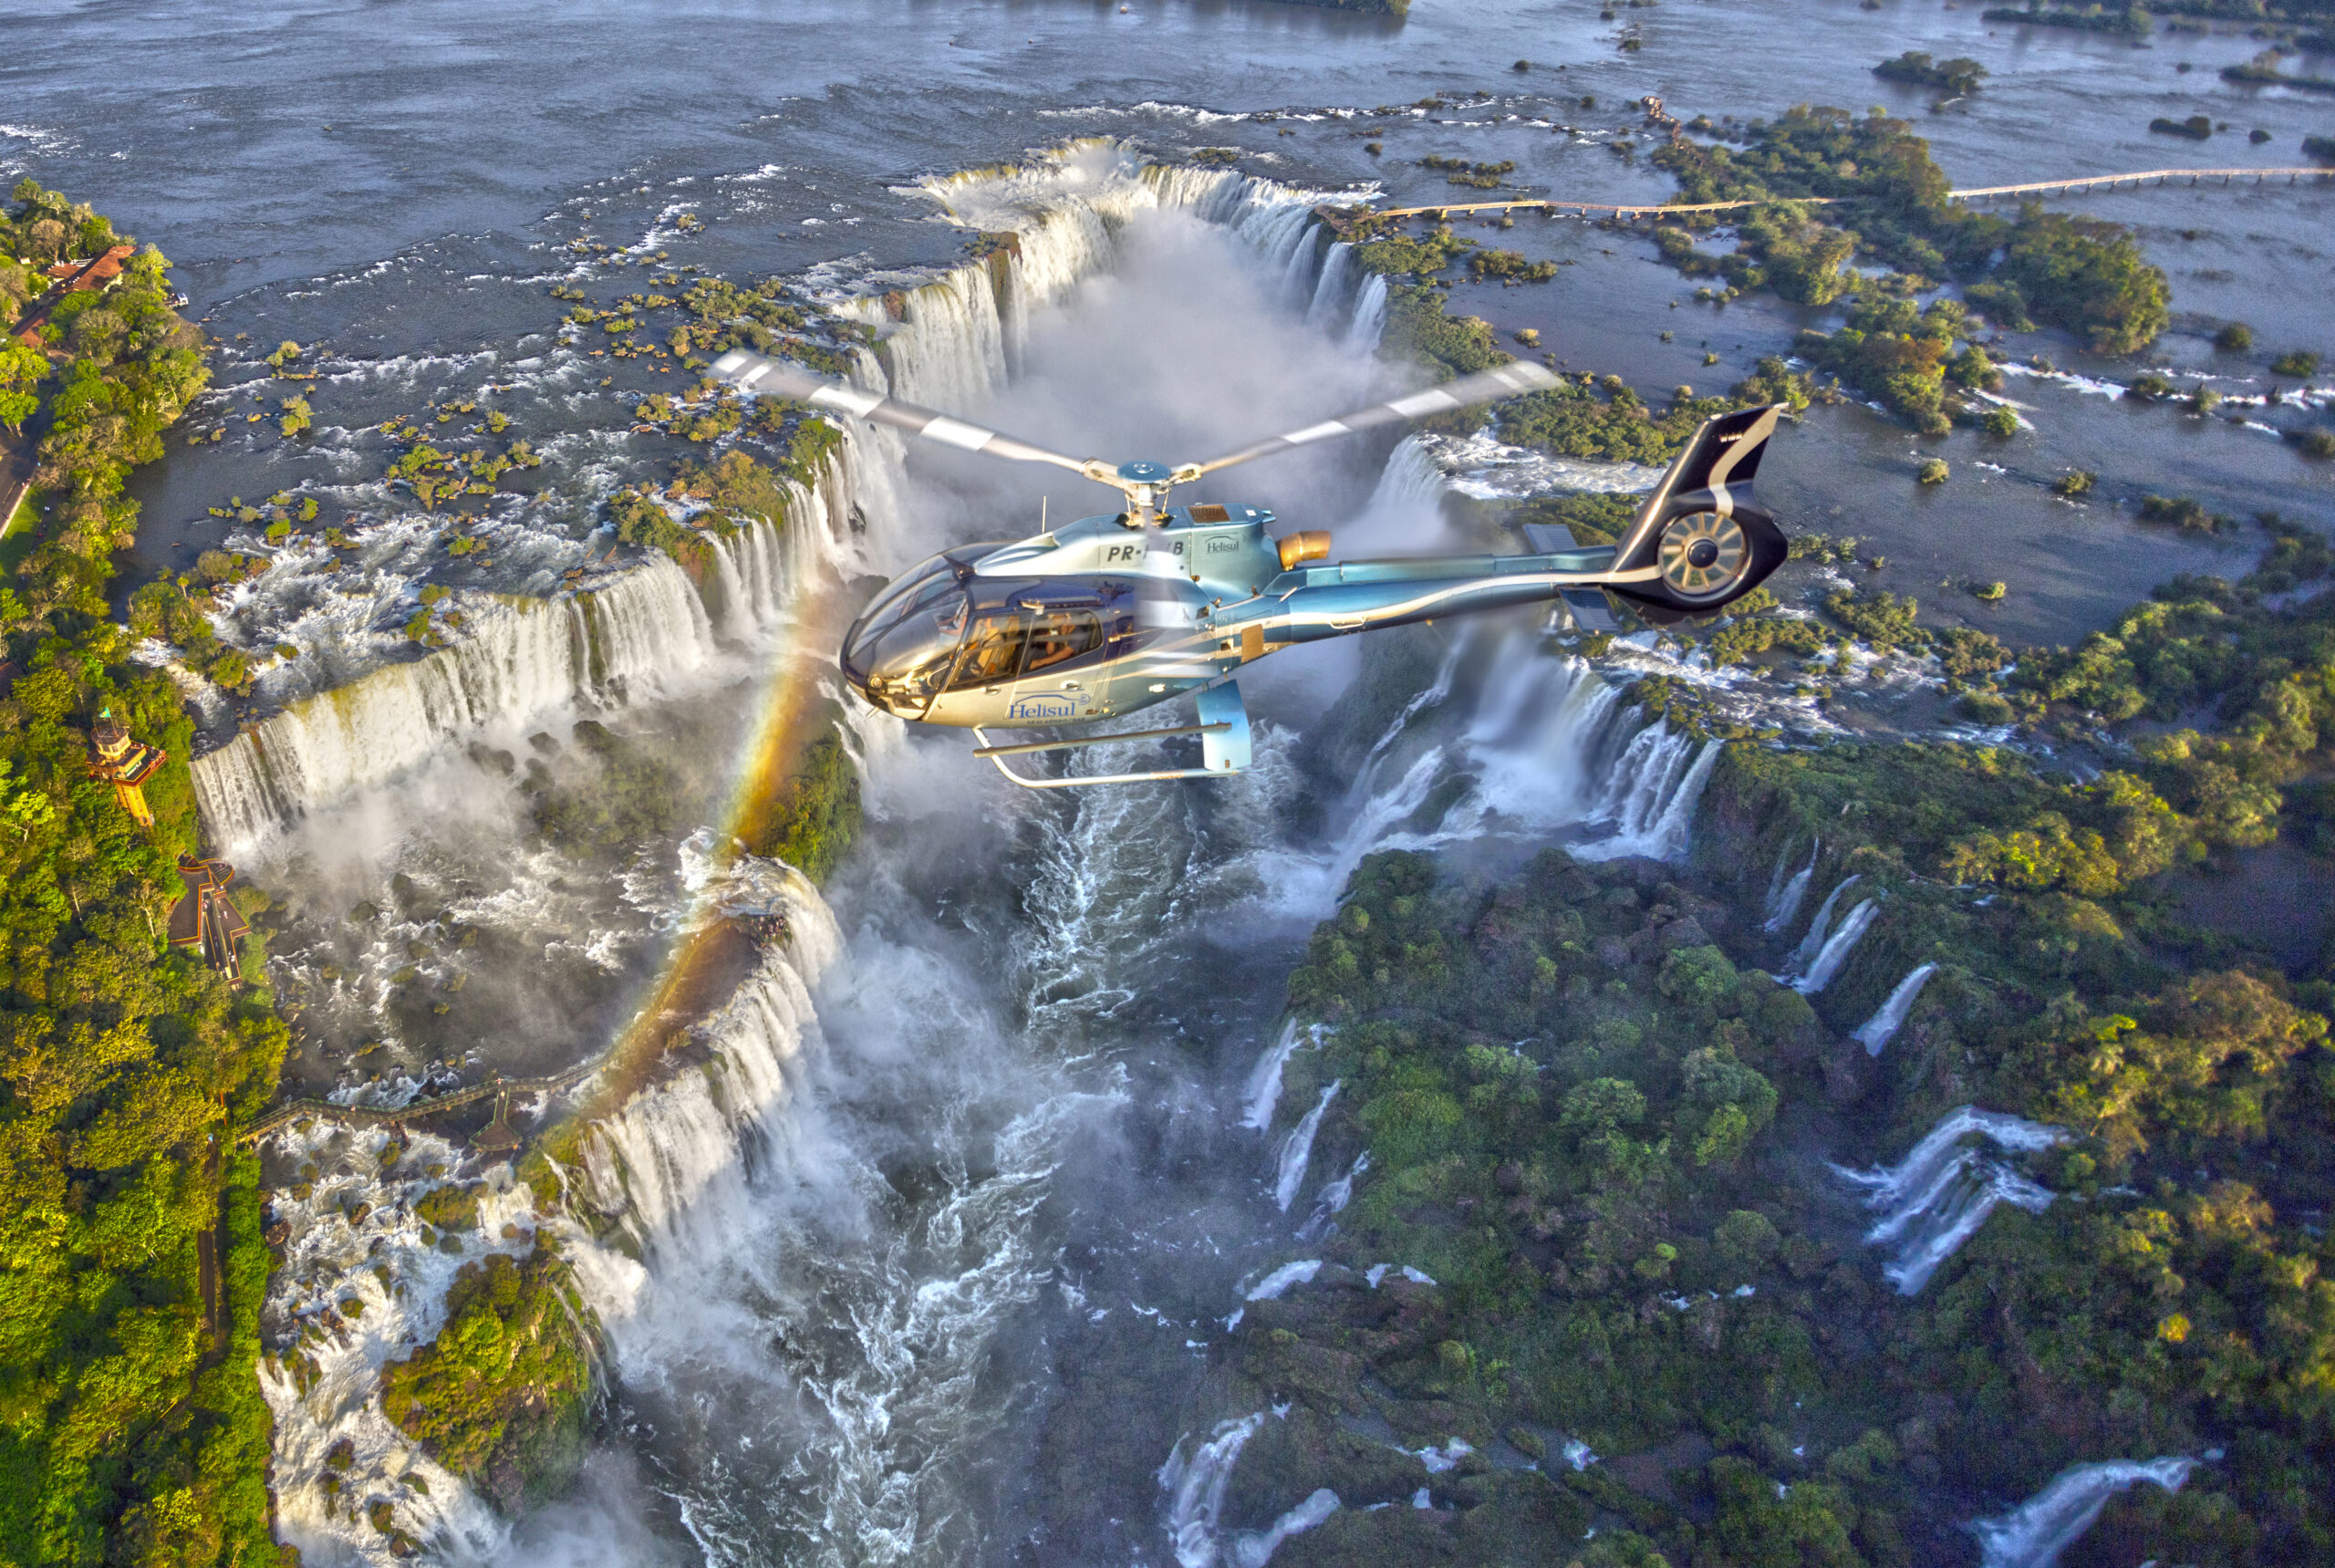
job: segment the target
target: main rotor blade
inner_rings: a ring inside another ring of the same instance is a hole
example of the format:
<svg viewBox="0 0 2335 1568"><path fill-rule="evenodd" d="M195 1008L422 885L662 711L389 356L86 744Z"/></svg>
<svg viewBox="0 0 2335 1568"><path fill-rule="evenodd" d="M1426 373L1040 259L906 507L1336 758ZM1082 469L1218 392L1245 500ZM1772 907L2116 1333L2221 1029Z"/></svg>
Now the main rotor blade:
<svg viewBox="0 0 2335 1568"><path fill-rule="evenodd" d="M1560 379L1538 364L1516 361L1267 440L1226 456L1203 462L1183 464L1173 472L1178 483L1226 467L1330 438L1554 387Z"/></svg>
<svg viewBox="0 0 2335 1568"><path fill-rule="evenodd" d="M818 378L771 358L736 348L713 361L711 373L755 393L773 393L822 408L840 410L957 448L1018 461L1045 462L1086 474L1095 462L1072 458L918 406Z"/></svg>

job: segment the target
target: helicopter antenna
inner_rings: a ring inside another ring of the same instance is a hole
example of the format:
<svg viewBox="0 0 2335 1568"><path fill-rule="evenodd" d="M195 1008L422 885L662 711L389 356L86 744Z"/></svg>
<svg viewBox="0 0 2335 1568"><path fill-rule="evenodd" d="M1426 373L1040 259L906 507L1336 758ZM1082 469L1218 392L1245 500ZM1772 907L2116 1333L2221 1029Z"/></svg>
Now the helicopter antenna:
<svg viewBox="0 0 2335 1568"><path fill-rule="evenodd" d="M1215 471L1327 439L1554 387L1560 379L1537 364L1517 361L1271 438L1219 458L1174 466L1142 459L1112 465L1101 460L1074 458L911 403L818 378L762 355L734 348L714 360L711 372L752 393L776 395L852 415L963 450L1012 460L1050 463L1120 490L1126 498L1125 523L1133 529L1160 524L1170 489Z"/></svg>

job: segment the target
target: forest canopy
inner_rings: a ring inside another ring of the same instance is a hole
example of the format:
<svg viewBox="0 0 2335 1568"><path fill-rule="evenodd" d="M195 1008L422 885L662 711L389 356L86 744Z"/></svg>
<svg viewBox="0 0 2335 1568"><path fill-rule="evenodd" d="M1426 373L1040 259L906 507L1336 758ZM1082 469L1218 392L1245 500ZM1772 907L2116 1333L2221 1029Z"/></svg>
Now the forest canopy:
<svg viewBox="0 0 2335 1568"><path fill-rule="evenodd" d="M129 662L129 639L105 617L112 555L135 531L138 504L123 493L131 470L160 456L162 433L208 380L201 334L173 309L166 258L138 248L107 287L48 294L40 269L131 243L88 208L26 180L0 221L0 250L34 265L0 265L0 317L36 338L37 368L12 354L11 383L35 401L6 424L35 459L34 539L0 591L0 634L10 677L0 701L0 1559L30 1563L274 1562L265 1489L270 1419L253 1375L268 1261L261 1237L258 1160L234 1148L233 1130L272 1095L287 1035L262 988L241 988L162 940L168 911L182 892L174 857L198 846L188 763L192 731L168 677ZM89 767L89 726L106 714L169 756L143 793L155 822L144 828Z"/></svg>

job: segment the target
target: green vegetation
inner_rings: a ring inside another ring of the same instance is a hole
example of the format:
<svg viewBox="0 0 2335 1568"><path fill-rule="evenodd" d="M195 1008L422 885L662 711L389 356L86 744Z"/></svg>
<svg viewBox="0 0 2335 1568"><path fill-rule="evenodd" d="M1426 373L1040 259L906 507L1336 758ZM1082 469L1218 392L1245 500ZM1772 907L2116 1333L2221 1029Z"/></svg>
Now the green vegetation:
<svg viewBox="0 0 2335 1568"><path fill-rule="evenodd" d="M1531 262L1519 253L1496 249L1479 249L1468 257L1469 274L1479 281L1496 278L1510 284L1543 282L1554 277L1560 265L1551 261Z"/></svg>
<svg viewBox="0 0 2335 1568"><path fill-rule="evenodd" d="M2054 481L2050 487L2053 493L2067 499L2072 499L2091 493L2097 484L2099 474L2091 471L2074 470Z"/></svg>
<svg viewBox="0 0 2335 1568"><path fill-rule="evenodd" d="M2291 350L2272 360L2269 369L2275 374L2304 378L2316 374L2322 360L2319 353L2304 350Z"/></svg>
<svg viewBox="0 0 2335 1568"><path fill-rule="evenodd" d="M1331 1098L1313 1150L1317 1181L1370 1154L1313 1282L1247 1306L1225 1358L1235 1407L1290 1405L1245 1450L1227 1515L1260 1521L1328 1484L1347 1506L1283 1550L1294 1563L1444 1561L1910 1566L1965 1521L1970 1496L2023 1497L2084 1459L2226 1449L2175 1495L2146 1489L2112 1502L2095 1534L2107 1557L2264 1567L2335 1553L2335 1506L2317 1482L2335 1438L2335 1322L2317 1211L2335 1168L2323 1133L2335 1111L2334 953L2290 981L2230 940L2185 927L2164 875L2266 842L2286 824L2335 848L2335 596L2270 610L2263 598L2329 576L2331 554L2318 534L2268 519L2269 554L2244 583L2185 583L2076 649L2029 650L1998 695L2006 652L1983 632L1920 633L1980 701L2050 725L2134 722L2122 767L2081 781L1999 749L1952 744L1730 745L1704 795L1691 867L1576 864L1556 850L1493 882L1406 853L1367 859L1289 984L1292 1012L1323 1030L1286 1068L1283 1118ZM2061 1199L2038 1214L2001 1208L1915 1295L1897 1294L1840 1218L1821 1163L1896 1157L1953 1107L1971 1103L2064 1127L2072 1141L2019 1161ZM1801 863L1821 839L1820 888L1854 871L1884 902L1850 969L1806 1000L1756 971L1780 956L1756 928L1771 867ZM1846 1035L1919 963L1937 970L1880 1057ZM1383 1420L1404 1448L1468 1444L1433 1474L1351 1434ZM1913 628L1911 603L1879 597L1831 607L1866 632ZM1604 1457L1583 1469L1553 1461L1569 1437ZM1425 1483L1435 1512L1386 1508ZM1502 1445L1548 1463L1522 1471L1498 1459Z"/></svg>
<svg viewBox="0 0 2335 1568"><path fill-rule="evenodd" d="M2335 79L2304 76L2291 76L2281 73L2277 67L2279 57L2275 50L2248 64L2224 67L2219 74L2223 79L2238 85L2279 87L2309 93L2335 94Z"/></svg>
<svg viewBox="0 0 2335 1568"><path fill-rule="evenodd" d="M1419 161L1423 167L1447 171L1449 183L1480 189L1496 189L1516 167L1512 161L1494 163L1472 162L1463 159L1436 156L1428 156Z"/></svg>
<svg viewBox="0 0 2335 1568"><path fill-rule="evenodd" d="M1977 91L1987 70L1977 61L1962 57L1936 62L1925 52L1909 50L1873 67L1873 75L1887 79L1938 88L1956 97Z"/></svg>
<svg viewBox="0 0 2335 1568"><path fill-rule="evenodd" d="M2213 131L2211 117L2200 114L2179 120L2159 116L2151 120L2148 129L2154 133L2170 135L2200 141L2209 139Z"/></svg>
<svg viewBox="0 0 2335 1568"><path fill-rule="evenodd" d="M1572 457L1657 463L1672 459L1704 421L1736 405L1728 399L1696 399L1686 388L1676 389L1669 404L1658 410L1648 408L1619 377L1608 376L1601 382L1585 371L1578 379L1565 379L1560 386L1510 400L1499 412L1499 430L1503 440Z"/></svg>
<svg viewBox="0 0 2335 1568"><path fill-rule="evenodd" d="M2169 288L2164 273L2148 263L2128 229L2102 220L2047 213L2032 205L2024 211L2001 262L2002 276L2018 286L2032 313L2086 338L2096 351L2128 354L2150 343L2169 322Z"/></svg>
<svg viewBox="0 0 2335 1568"><path fill-rule="evenodd" d="M514 1513L564 1489L574 1479L584 1456L597 1354L592 1317L565 1262L540 1242L521 1263L500 1252L463 1266L448 1295L446 1324L434 1342L382 1368L382 1408L438 1462L462 1475L505 1512Z"/></svg>
<svg viewBox="0 0 2335 1568"><path fill-rule="evenodd" d="M832 722L804 749L796 770L760 811L751 814L749 848L754 853L773 857L791 865L815 884L825 884L856 836L862 821L861 779Z"/></svg>
<svg viewBox="0 0 2335 1568"><path fill-rule="evenodd" d="M1376 231L1366 223L1354 225L1354 260L1366 271L1391 277L1429 277L1445 268L1460 251L1473 247L1474 242L1456 235L1447 223L1417 237L1397 232L1375 238L1364 237Z"/></svg>
<svg viewBox="0 0 2335 1568"><path fill-rule="evenodd" d="M1680 203L1743 200L1768 201L1738 223L1738 249L1728 257L1707 257L1693 248L1691 234L1712 224L1706 215L1667 219L1656 232L1657 244L1681 270L1720 272L1739 290L1767 286L1799 304L1827 304L1863 285L1846 265L1862 253L1925 278L1957 277L1974 289L1973 301L2007 327L2033 316L2080 334L2102 352L2129 352L2149 342L2167 323L2168 285L2122 227L2095 220L2069 218L2029 205L2015 223L1947 202L1948 183L1908 124L1876 112L1860 119L1839 109L1800 105L1774 122L1753 121L1741 149L1677 139L1654 153L1654 161L1678 178ZM1812 210L1791 204L1795 197L1851 198L1848 205ZM1833 226L1835 216L1853 221L1854 228Z"/></svg>
<svg viewBox="0 0 2335 1568"><path fill-rule="evenodd" d="M2143 498L2139 504L2139 515L2142 521L2170 524L2188 531L2212 533L2236 526L2234 519L2214 514L2195 499L2151 495Z"/></svg>
<svg viewBox="0 0 2335 1568"><path fill-rule="evenodd" d="M753 429L767 451L776 451L774 467L736 446L711 463L686 459L677 465L675 480L661 492L648 483L629 487L610 497L609 509L622 542L664 551L705 583L712 566L711 540L733 538L741 529L761 523L787 527L792 508L786 483L810 487L844 436L839 427L774 400L762 400ZM686 522L674 516L661 498L693 507ZM733 429L739 415L732 399L728 407Z"/></svg>
<svg viewBox="0 0 2335 1568"><path fill-rule="evenodd" d="M1431 286L1391 287L1380 350L1392 358L1415 360L1431 367L1439 380L1507 363L1513 357L1500 349L1490 325L1478 317L1452 317L1447 311L1442 295ZM1458 420L1472 430L1472 416L1464 412L1439 417L1443 422ZM1430 420L1427 428L1440 428L1437 421Z"/></svg>
<svg viewBox="0 0 2335 1568"><path fill-rule="evenodd" d="M1979 407L1967 394L1998 388L2002 378L1982 348L1972 343L1956 354L1954 344L1969 330L1967 313L1957 302L1942 298L1918 311L1910 301L1883 297L1863 301L1851 313L1848 325L1830 335L1805 331L1794 347L1801 356L1859 386L1927 434L1944 434L1956 417L1977 418Z"/></svg>
<svg viewBox="0 0 2335 1568"><path fill-rule="evenodd" d="M106 618L110 557L135 529L138 505L122 493L131 470L161 455L161 434L207 380L200 335L171 308L168 263L150 248L136 252L111 286L41 301L27 269L0 262L0 319L47 308L41 368L11 355L12 423L37 453L39 535L0 588L0 638L19 670L0 702L0 922L8 938L0 962L0 1207L7 1230L0 1292L0 1559L28 1563L275 1562L265 1479L271 1421L253 1375L269 1257L260 1235L257 1160L231 1149L231 1130L271 1096L287 1037L263 989L237 990L157 935L182 890L173 860L198 845L188 759L192 730L167 678L128 662L129 641ZM127 243L104 218L26 180L0 223L0 253L43 265ZM143 831L88 767L88 726L106 711L170 758L143 791L156 822Z"/></svg>
<svg viewBox="0 0 2335 1568"><path fill-rule="evenodd" d="M1569 493L1529 501L1510 514L1506 521L1519 526L1528 524L1554 524L1567 526L1582 545L1614 545L1634 516L1642 503L1638 496L1615 493Z"/></svg>
<svg viewBox="0 0 2335 1568"><path fill-rule="evenodd" d="M1917 483L1925 486L1937 485L1946 483L1950 475L1950 469L1946 461L1936 458L1926 458L1919 464L1916 474Z"/></svg>
<svg viewBox="0 0 2335 1568"><path fill-rule="evenodd" d="M2069 6L2043 8L2038 0L2032 0L2025 9L2008 6L1989 7L1981 14L1985 21L2107 33L2140 37L2149 36L2153 26L2147 10L2142 6L2112 7L2095 3L2079 7Z"/></svg>
<svg viewBox="0 0 2335 1568"><path fill-rule="evenodd" d="M1866 596L1846 588L1830 593L1825 601L1825 612L1860 639L1880 651L1905 647L1918 650L1929 645L1931 633L1916 624L1919 601L1884 591Z"/></svg>

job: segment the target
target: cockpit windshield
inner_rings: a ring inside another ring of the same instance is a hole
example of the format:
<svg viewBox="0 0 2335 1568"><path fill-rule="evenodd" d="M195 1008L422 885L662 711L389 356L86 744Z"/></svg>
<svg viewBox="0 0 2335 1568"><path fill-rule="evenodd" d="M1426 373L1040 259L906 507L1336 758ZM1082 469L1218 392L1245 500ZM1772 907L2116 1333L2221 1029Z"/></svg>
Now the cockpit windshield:
<svg viewBox="0 0 2335 1568"><path fill-rule="evenodd" d="M854 630L854 640L862 636L873 636L956 583L959 573L956 565L946 554L932 556L894 581L864 610Z"/></svg>
<svg viewBox="0 0 2335 1568"><path fill-rule="evenodd" d="M952 573L936 576L863 624L847 641L844 652L845 674L877 704L906 718L922 715L946 681L966 628L969 600Z"/></svg>

